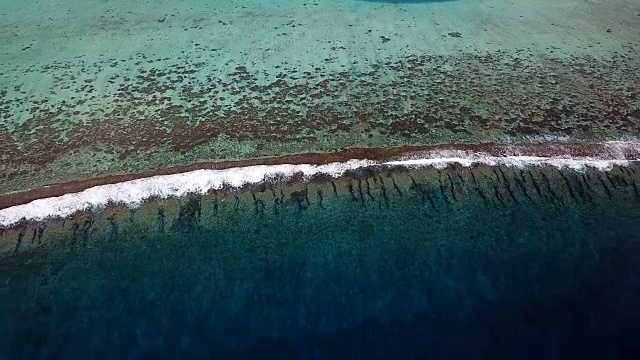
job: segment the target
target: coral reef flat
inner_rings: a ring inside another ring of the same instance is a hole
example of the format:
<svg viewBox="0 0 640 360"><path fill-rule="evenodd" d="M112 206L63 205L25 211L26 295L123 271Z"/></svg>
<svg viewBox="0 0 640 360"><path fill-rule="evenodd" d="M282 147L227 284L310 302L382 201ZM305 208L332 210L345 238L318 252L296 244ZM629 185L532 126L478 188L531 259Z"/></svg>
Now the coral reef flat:
<svg viewBox="0 0 640 360"><path fill-rule="evenodd" d="M640 5L633 0L589 1L401 1L318 0L256 1L108 1L0 1L0 193L32 189L49 184L191 164L195 162L338 150L349 147L378 147L412 144L543 141L547 139L594 140L637 138L640 131L639 98Z"/></svg>

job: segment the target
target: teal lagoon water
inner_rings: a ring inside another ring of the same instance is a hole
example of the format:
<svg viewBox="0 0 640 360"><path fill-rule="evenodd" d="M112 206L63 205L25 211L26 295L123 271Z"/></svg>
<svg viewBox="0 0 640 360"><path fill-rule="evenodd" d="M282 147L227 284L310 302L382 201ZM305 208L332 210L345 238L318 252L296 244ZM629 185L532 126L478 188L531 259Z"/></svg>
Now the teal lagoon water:
<svg viewBox="0 0 640 360"><path fill-rule="evenodd" d="M188 357L241 358L542 358L592 357L625 358L637 352L640 236L640 168L633 164L603 172L590 169L584 172L543 167L524 169L488 166L410 169L403 168L361 169L336 179L322 177L265 183L237 190L220 190L201 196L150 201L135 210L113 207L100 212L79 214L73 218L21 226L3 231L2 240L5 251L0 262L2 315L0 353L6 358L165 358Z"/></svg>

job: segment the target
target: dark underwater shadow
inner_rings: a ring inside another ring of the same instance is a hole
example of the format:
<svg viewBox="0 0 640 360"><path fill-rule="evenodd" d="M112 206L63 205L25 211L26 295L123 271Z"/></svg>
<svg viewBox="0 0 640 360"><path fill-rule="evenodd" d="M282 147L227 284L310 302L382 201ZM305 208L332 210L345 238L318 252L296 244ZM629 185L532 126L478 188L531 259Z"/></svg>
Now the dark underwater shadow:
<svg viewBox="0 0 640 360"><path fill-rule="evenodd" d="M544 300L526 299L489 304L485 309L469 316L456 319L440 319L418 314L409 322L391 318L384 322L374 319L365 319L359 324L344 329L322 334L307 335L302 343L297 344L281 340L265 340L245 348L222 351L215 354L221 358L262 358L266 355L273 358L339 358L348 354L350 358L461 358L494 359L592 358L627 359L639 350L633 334L637 333L637 317L634 313L633 295L630 287L622 286L612 291L603 289L601 284L587 284L584 289ZM614 306L609 302L611 295L619 300Z"/></svg>
<svg viewBox="0 0 640 360"><path fill-rule="evenodd" d="M401 4L408 4L429 3L435 3L454 2L459 0L356 0L359 1L365 2L380 3Z"/></svg>

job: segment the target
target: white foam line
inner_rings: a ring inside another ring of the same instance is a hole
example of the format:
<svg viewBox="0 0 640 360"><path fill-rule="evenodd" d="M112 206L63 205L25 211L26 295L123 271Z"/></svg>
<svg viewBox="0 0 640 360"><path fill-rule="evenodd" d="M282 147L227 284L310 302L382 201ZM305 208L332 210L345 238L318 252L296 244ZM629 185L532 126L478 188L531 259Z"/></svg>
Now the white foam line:
<svg viewBox="0 0 640 360"><path fill-rule="evenodd" d="M557 157L515 156L491 156L486 154L457 151L441 151L417 158L379 163L367 160L351 160L346 162L321 165L301 164L265 165L251 166L218 170L198 170L177 174L156 176L112 184L96 186L77 193L71 193L61 196L35 200L29 203L0 210L0 227L8 228L22 221L39 221L56 217L67 217L79 211L100 209L110 203L122 204L132 208L153 197L166 198L183 196L191 193L204 194L213 189L219 189L225 186L238 187L248 184L258 183L270 178L282 176L287 177L300 173L307 177L319 174L325 174L336 177L347 171L369 166L444 167L455 162L467 167L479 163L490 165L503 165L517 167L550 165L560 168L570 168L576 170L583 170L587 167L593 167L602 171L610 170L614 165L628 166L630 160Z"/></svg>
<svg viewBox="0 0 640 360"><path fill-rule="evenodd" d="M601 171L610 171L615 165L623 166L627 166L631 160L600 159L585 157L580 158L558 157L517 156L492 156L475 153L464 156L431 157L412 159L405 159L397 161L386 162L385 165L393 165L413 167L420 166L430 166L438 168L443 168L453 163L457 163L465 167L471 166L475 164L483 164L492 166L501 165L518 168L524 168L530 166L552 166L560 169L565 168L569 168L578 171L583 171L589 167L595 168Z"/></svg>
<svg viewBox="0 0 640 360"><path fill-rule="evenodd" d="M301 173L306 176L312 176L318 174L326 174L336 177L342 175L345 171L370 166L376 163L368 160L352 160L342 163L334 163L323 165L302 164L298 165L283 164L279 165L262 165L233 168L221 170L198 170L176 174L155 176L123 182L92 187L77 193L71 193L56 197L38 199L26 204L14 206L0 210L0 227L9 227L25 220L38 221L56 217L67 217L79 211L88 210L98 210L110 203L123 204L132 208L139 206L145 200L154 197L166 198L184 196L191 193L204 194L211 190L220 189L226 186L239 187L247 184L258 183L270 178L280 176L289 177L295 174Z"/></svg>

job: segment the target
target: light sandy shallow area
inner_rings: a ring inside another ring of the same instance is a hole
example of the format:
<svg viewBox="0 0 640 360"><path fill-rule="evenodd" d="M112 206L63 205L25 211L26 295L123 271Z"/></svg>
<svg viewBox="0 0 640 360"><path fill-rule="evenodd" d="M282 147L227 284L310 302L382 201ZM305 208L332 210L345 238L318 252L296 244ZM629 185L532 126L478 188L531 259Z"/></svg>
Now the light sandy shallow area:
<svg viewBox="0 0 640 360"><path fill-rule="evenodd" d="M105 57L123 57L141 52L152 55L173 57L180 54L200 55L194 43L220 48L220 53L211 55L210 67L224 71L224 64L254 62L268 69L286 62L304 67L316 62L329 53L336 42L341 42L348 48L341 51L344 60L358 59L363 61L415 52L428 52L438 54L452 54L461 52L530 49L540 53L608 55L625 43L638 41L640 5L634 0L591 1L563 0L515 1L487 0L418 1L408 2L349 0L219 1L132 1L116 0L98 1L76 0L65 1L31 0L18 2L3 0L0 8L2 19L2 67L4 71L20 66L50 63L54 61L71 61L81 56L86 61L95 61ZM390 37L390 41L382 46L381 36ZM460 38L451 38L448 33L460 32Z"/></svg>
<svg viewBox="0 0 640 360"><path fill-rule="evenodd" d="M355 146L365 147L499 141L539 142L548 139L572 141L599 140L635 140L640 133L639 76L640 3L632 0L592 1L549 0L419 1L394 2L353 0L221 1L17 1L0 0L0 193L32 189L49 184L184 165L204 161L281 155L309 151L333 151Z"/></svg>

